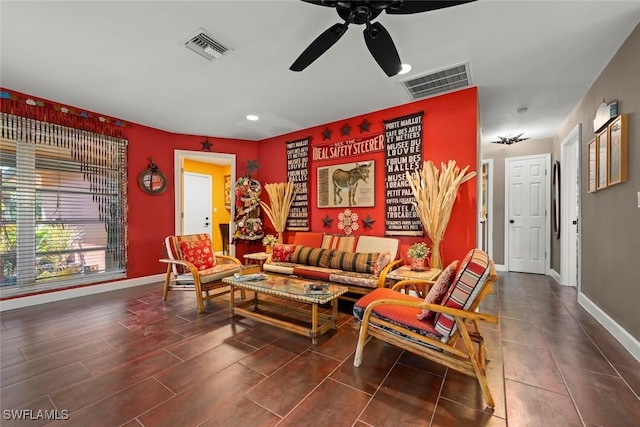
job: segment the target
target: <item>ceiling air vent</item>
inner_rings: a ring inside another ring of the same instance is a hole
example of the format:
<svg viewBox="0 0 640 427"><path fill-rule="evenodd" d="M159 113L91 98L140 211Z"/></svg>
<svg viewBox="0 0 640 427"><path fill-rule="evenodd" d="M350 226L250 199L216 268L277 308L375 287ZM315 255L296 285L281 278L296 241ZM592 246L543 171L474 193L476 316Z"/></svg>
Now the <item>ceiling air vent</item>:
<svg viewBox="0 0 640 427"><path fill-rule="evenodd" d="M470 86L471 82L469 63L465 63L417 77L402 82L405 88L413 99L418 99L435 95Z"/></svg>
<svg viewBox="0 0 640 427"><path fill-rule="evenodd" d="M230 50L217 41L209 34L200 28L191 35L184 43L186 47L197 53L210 61L222 57L225 52Z"/></svg>

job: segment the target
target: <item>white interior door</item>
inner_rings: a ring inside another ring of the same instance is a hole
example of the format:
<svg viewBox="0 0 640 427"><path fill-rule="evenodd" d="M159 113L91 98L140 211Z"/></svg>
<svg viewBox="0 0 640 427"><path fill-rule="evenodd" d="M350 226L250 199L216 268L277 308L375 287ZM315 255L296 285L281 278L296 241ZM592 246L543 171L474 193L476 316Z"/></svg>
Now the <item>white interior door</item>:
<svg viewBox="0 0 640 427"><path fill-rule="evenodd" d="M199 234L206 233L212 236L212 183L210 175L199 174L188 172L183 173L183 192L182 215L183 219L182 226L182 234Z"/></svg>
<svg viewBox="0 0 640 427"><path fill-rule="evenodd" d="M577 125L562 143L562 157L561 162L562 166L561 191L561 273L562 285L573 286L578 286L579 281L578 277L579 271L578 267L579 227L579 192L580 162L579 157L580 125Z"/></svg>
<svg viewBox="0 0 640 427"><path fill-rule="evenodd" d="M506 158L507 184L507 255L509 271L543 274L546 272L546 257L548 237L546 211L547 213L547 194L548 182L547 178L548 156L529 156L517 158Z"/></svg>

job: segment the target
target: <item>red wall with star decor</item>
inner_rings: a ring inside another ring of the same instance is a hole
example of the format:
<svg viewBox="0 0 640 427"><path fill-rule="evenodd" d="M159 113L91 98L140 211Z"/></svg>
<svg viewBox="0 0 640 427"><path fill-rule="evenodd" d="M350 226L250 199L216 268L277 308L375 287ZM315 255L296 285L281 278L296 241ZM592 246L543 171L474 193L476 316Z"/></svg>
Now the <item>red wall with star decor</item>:
<svg viewBox="0 0 640 427"><path fill-rule="evenodd" d="M472 88L334 122L257 142L223 138L177 134L128 122L122 129L128 141L128 253L129 265L127 273L128 279L162 273L165 267L157 261L164 256L163 238L174 232L175 216L174 150L204 151L202 142L206 139L212 143L211 152L236 154L236 175L242 175L249 161L258 160L260 169L252 175L262 183L283 182L286 178L286 155L285 142L311 136L311 146L383 133L383 121L423 111L423 156L437 163L454 158L460 166L471 165L470 170L477 169L477 89ZM317 208L315 179L318 166L356 162L362 160L375 160L375 207L352 209L363 219L369 215L375 221L370 229L361 226L354 234L362 234L382 236L384 232L385 196L384 151L335 160L311 163L309 173L310 218L311 230L338 234L337 215L343 208ZM462 257L468 249L476 245L476 178L462 185L443 244L444 261ZM150 156L168 179L167 191L158 195L150 195L140 189L137 182L139 173L148 167ZM261 245L238 244L235 253L241 260L244 253L263 250ZM59 106L55 101L50 101L6 89L22 98L31 98ZM360 132L359 126L365 118L371 124L368 131ZM408 244L425 238L399 237L402 243ZM326 214L334 219L330 227L324 227L322 219ZM349 135L343 137L340 131L346 122L351 128ZM323 140L322 133L327 127L333 132L331 138ZM269 221L265 218L265 230L269 232ZM3 112L9 103L3 102ZM264 191L263 200L269 201ZM87 112L95 117L101 114Z"/></svg>
<svg viewBox="0 0 640 427"><path fill-rule="evenodd" d="M174 150L186 150L203 152L201 143L205 137L170 133L136 124L127 131L129 142L128 158L129 172L129 261L128 277L139 277L164 271L164 266L157 261L164 256L163 238L175 232L175 219ZM255 160L258 156L256 142L212 137L206 137L212 143L211 152L236 154L236 175L242 175L248 160ZM138 173L147 167L150 155L168 178L168 189L160 195L150 195L143 192L137 184ZM242 261L242 253L236 253Z"/></svg>
<svg viewBox="0 0 640 427"><path fill-rule="evenodd" d="M262 184L273 182L285 182L287 175L286 143L311 136L309 151L311 156L313 146L376 135L384 131L383 121L423 111L423 159L432 161L439 167L440 163L453 159L460 168L470 165L469 171L477 171L478 157L478 127L477 88L470 88L464 90L332 122L284 135L260 141L258 147L258 158L268 158L269 162L262 162L258 176ZM345 233L338 229L338 215L344 208L318 208L317 197L317 168L321 166L375 160L375 207L351 207L359 217L359 229L351 234L383 236L385 231L385 151L354 156L309 162L309 210L311 231L341 234ZM461 186L442 245L442 254L445 263L463 257L468 250L476 246L477 179L473 178ZM404 248L415 241L424 241L427 237L395 236L402 242ZM365 228L362 220L368 216L375 221L370 228ZM333 219L330 227L325 227L323 220L327 215ZM343 135L341 130L346 124L351 128L348 135ZM365 120L370 123L368 131L359 128ZM331 132L331 137L327 139L322 133L328 128ZM267 229L271 225L266 221Z"/></svg>

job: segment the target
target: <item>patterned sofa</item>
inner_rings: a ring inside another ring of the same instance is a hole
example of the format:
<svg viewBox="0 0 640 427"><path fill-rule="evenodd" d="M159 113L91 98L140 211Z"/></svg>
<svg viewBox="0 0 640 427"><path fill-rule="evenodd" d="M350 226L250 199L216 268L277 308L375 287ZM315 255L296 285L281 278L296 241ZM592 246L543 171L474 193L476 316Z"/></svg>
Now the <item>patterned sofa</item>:
<svg viewBox="0 0 640 427"><path fill-rule="evenodd" d="M363 295L379 287L385 287L387 273L402 264L403 260L395 260L398 254L399 244L398 239L369 236L340 236L316 233L296 233L292 244L275 245L271 256L265 263L263 267L264 271L278 274L293 275L301 277L340 284L349 288L349 293ZM348 296L344 299L355 299ZM316 243L313 247L307 245Z"/></svg>

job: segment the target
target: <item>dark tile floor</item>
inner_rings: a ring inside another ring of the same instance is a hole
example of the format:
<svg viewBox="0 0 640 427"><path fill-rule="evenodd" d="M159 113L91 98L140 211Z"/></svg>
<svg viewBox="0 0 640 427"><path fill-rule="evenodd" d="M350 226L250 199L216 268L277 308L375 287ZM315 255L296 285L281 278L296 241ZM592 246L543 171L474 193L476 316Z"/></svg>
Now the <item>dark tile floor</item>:
<svg viewBox="0 0 640 427"><path fill-rule="evenodd" d="M48 424L44 419L12 420L10 409L29 409L33 412L13 412L31 418L43 418L45 413L70 416L52 424L87 426L268 426L272 425L355 426L623 426L640 425L640 364L576 302L576 289L561 288L549 277L523 274L502 273L495 293L486 298L481 310L500 315L499 325L484 325L491 359L487 375L496 403L494 412L486 411L475 380L375 340L366 345L362 367L352 367L358 327L350 314L350 304L342 304L338 330L322 337L316 347L310 339L239 317L228 319L228 295L209 302L204 316L195 313L195 299L191 292L171 292L168 303L161 302L161 285L151 285L1 313L1 425L31 426Z"/></svg>

